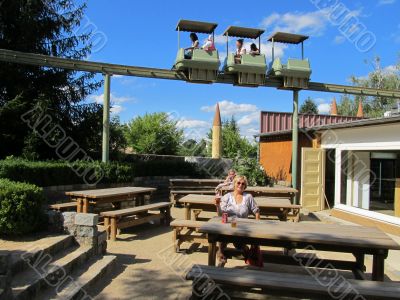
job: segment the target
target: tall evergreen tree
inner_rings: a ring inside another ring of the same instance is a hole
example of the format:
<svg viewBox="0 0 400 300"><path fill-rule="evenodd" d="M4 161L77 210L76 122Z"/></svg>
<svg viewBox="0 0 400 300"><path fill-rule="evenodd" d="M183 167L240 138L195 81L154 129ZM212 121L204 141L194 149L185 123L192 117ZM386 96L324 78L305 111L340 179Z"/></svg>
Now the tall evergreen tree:
<svg viewBox="0 0 400 300"><path fill-rule="evenodd" d="M316 104L312 98L308 97L300 107L299 112L305 114L318 114L318 108Z"/></svg>
<svg viewBox="0 0 400 300"><path fill-rule="evenodd" d="M100 105L82 105L81 101L88 95L100 87L101 82L94 80L94 74L77 72L69 70L0 62L0 145L0 158L9 155L18 155L28 152L36 152L39 156L47 158L55 156L54 150L47 148L41 140L34 137L34 133L21 121L20 116L39 103L58 125L86 151L101 145L93 145L93 136L101 134L101 125L99 117L103 111ZM77 59L83 59L91 53L91 31L80 27L86 7L86 0L82 0L78 5L73 0L2 0L0 14L0 48Z"/></svg>

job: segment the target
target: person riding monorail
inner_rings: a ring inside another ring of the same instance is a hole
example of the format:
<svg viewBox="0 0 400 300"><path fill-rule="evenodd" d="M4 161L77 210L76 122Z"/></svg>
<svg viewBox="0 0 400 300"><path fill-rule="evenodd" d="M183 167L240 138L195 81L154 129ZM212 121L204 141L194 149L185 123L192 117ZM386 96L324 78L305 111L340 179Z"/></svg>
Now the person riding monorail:
<svg viewBox="0 0 400 300"><path fill-rule="evenodd" d="M198 37L196 33L192 33L190 34L190 38L192 42L192 43L191 47L185 48L185 59L191 59L193 54L193 50L199 48L199 42Z"/></svg>
<svg viewBox="0 0 400 300"><path fill-rule="evenodd" d="M249 54L253 56L255 56L260 55L260 51L257 47L255 43L252 43L250 46L250 52Z"/></svg>
<svg viewBox="0 0 400 300"><path fill-rule="evenodd" d="M243 44L244 40L242 39L238 39L236 42L236 48L235 59L235 63L241 63L241 59L242 55L246 54L246 50L244 46L243 48Z"/></svg>
<svg viewBox="0 0 400 300"><path fill-rule="evenodd" d="M201 48L202 49L206 51L215 51L216 49L214 43L213 36L211 35L209 35L207 40Z"/></svg>

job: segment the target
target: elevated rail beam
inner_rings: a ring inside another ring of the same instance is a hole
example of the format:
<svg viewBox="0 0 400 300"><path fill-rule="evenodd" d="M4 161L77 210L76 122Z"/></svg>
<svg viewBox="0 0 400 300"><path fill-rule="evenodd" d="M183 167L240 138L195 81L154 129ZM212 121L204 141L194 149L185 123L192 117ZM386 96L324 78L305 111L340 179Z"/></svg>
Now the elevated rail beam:
<svg viewBox="0 0 400 300"><path fill-rule="evenodd" d="M70 59L56 57L22 52L3 49L0 49L0 61L13 63L68 69L79 71L99 73L113 75L119 75L172 80L186 80L186 76L182 73L167 69L151 68L96 62ZM351 86L332 84L327 83L309 82L309 86L307 90L323 92L370 96L377 96L393 98L400 98L400 90L385 90L370 88ZM221 73L218 76L216 83L227 84L235 84L234 77L231 75ZM281 80L273 78L267 78L266 82L263 86L268 87L280 88L282 84Z"/></svg>

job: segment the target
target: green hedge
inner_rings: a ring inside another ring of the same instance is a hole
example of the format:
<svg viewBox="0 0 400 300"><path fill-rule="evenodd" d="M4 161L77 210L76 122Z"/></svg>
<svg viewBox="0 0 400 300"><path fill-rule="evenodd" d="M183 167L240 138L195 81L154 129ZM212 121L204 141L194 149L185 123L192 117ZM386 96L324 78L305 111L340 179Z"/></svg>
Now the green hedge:
<svg viewBox="0 0 400 300"><path fill-rule="evenodd" d="M44 215L42 209L44 202L43 190L35 185L10 181L7 179L0 179L0 235L19 235L33 232L41 227L45 222Z"/></svg>
<svg viewBox="0 0 400 300"><path fill-rule="evenodd" d="M6 178L15 181L30 183L43 187L51 186L90 183L88 184L101 183L105 184L112 183L126 183L133 182L135 177L146 176L185 176L198 177L202 175L195 164L182 161L154 160L144 161L138 161L130 163L123 163L113 162L106 164L99 162L89 162L79 161L71 163L60 161L42 161L34 162L21 159L12 158L0 161L0 178Z"/></svg>

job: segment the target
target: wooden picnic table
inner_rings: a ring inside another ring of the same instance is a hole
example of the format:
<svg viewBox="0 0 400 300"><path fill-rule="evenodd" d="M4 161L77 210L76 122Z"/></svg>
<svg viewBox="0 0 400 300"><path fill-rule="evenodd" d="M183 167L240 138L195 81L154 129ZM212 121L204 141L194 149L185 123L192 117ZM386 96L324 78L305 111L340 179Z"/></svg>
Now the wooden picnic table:
<svg viewBox="0 0 400 300"><path fill-rule="evenodd" d="M255 197L259 196L266 197L290 197L292 200L294 197L298 192L298 190L290 187L278 186L272 186L274 187L266 186L248 186L245 191L252 194ZM232 189L228 187L224 187L221 189L223 194L227 193L232 191Z"/></svg>
<svg viewBox="0 0 400 300"><path fill-rule="evenodd" d="M71 201L77 201L77 212L84 213L88 213L90 209L90 206L95 206L99 204L110 203L115 204L117 210L119 207L119 203L126 201L138 201L137 205L143 205L145 201L145 197L149 197L156 189L147 187L122 187L118 188L99 189L78 191L74 191L66 192L66 195L70 197Z"/></svg>
<svg viewBox="0 0 400 300"><path fill-rule="evenodd" d="M302 206L292 204L289 198L281 197L272 198L270 197L255 197L255 200L260 209L260 214L264 216L276 216L282 221L286 221L288 216L289 212L292 211L296 219ZM204 195L190 194L181 198L178 202L184 205L185 209L185 216L186 220L191 220L191 215L193 210L200 210L205 211L216 212L215 201L215 195Z"/></svg>
<svg viewBox="0 0 400 300"><path fill-rule="evenodd" d="M173 185L186 186L184 185L192 186L196 185L203 186L216 186L220 183L224 181L223 179L170 179L170 184Z"/></svg>
<svg viewBox="0 0 400 300"><path fill-rule="evenodd" d="M208 235L209 248L208 263L211 266L215 266L216 260L216 242L262 245L276 247L283 247L289 249L302 249L349 253L353 254L355 258L355 262L332 260L313 259L307 256L305 262L298 256L289 257L298 265L307 267L314 266L319 268L332 266L338 269L350 269L358 279L363 279L363 275L365 270L364 258L367 253L373 256L372 280L377 281L384 281L384 262L388 255L388 250L400 250L400 245L394 241L386 234L380 230L373 227L353 226L336 224L308 223L303 222L299 223L264 221L244 219L237 219L237 228L232 228L230 224L222 224L220 218L213 218L199 228L199 232L204 233ZM270 261L275 264L278 261Z"/></svg>

